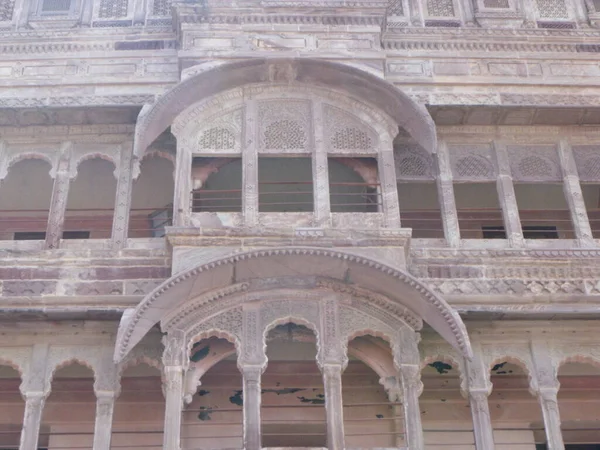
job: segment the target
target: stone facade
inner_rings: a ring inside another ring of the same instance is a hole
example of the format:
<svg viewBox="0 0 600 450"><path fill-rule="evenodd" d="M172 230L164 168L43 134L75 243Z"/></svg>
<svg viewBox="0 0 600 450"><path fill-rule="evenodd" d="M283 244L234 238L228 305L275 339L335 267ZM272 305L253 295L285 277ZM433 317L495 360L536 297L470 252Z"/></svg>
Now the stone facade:
<svg viewBox="0 0 600 450"><path fill-rule="evenodd" d="M38 449L231 448L400 448L414 450L590 450L600 448L600 361L598 330L600 287L600 117L599 74L600 2L593 0L201 0L183 3L169 0L0 0L0 321L0 448Z"/></svg>

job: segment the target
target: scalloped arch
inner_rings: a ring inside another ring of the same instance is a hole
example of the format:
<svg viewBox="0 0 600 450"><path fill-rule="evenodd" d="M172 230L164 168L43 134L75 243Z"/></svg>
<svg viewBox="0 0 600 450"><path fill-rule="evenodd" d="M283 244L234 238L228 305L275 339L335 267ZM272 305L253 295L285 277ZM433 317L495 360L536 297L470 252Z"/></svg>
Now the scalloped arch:
<svg viewBox="0 0 600 450"><path fill-rule="evenodd" d="M116 362L121 361L152 327L191 300L211 291L225 288L233 284L250 283L251 290L264 291L269 289L259 283L264 279L298 277L315 280L320 277L327 277L345 285L358 287L385 297L391 302L405 307L424 320L465 357L470 358L472 353L467 331L459 315L442 299L409 274L374 260L342 251L308 247L284 247L243 252L216 259L175 275L160 285L143 299L132 312L123 317L119 328L114 357ZM223 301L223 306L216 305L212 315L227 307Z"/></svg>
<svg viewBox="0 0 600 450"><path fill-rule="evenodd" d="M154 103L146 105L140 113L136 126L134 141L134 153L139 158L150 144L166 129L171 125L176 116L194 103L224 91L247 84L276 82L299 83L332 88L344 87L349 93L384 112L396 122L398 126L407 131L419 145L430 153L436 153L437 139L435 125L428 111L390 83L367 71L352 65L335 62L305 58L254 58L249 60L212 62L188 69L190 76L157 99Z"/></svg>

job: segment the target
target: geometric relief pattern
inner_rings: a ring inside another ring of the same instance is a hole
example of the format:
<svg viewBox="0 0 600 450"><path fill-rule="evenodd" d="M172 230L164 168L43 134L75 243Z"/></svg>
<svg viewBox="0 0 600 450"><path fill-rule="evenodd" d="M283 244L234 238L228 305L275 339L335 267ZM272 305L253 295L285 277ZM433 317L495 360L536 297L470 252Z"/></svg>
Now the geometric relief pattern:
<svg viewBox="0 0 600 450"><path fill-rule="evenodd" d="M273 101L264 101L259 104L259 126L260 148L267 150L283 150L306 149L309 143L308 140L312 122L311 118L310 103L303 100L286 100L280 99Z"/></svg>
<svg viewBox="0 0 600 450"><path fill-rule="evenodd" d="M153 0L152 7L152 16L171 16L171 0Z"/></svg>
<svg viewBox="0 0 600 450"><path fill-rule="evenodd" d="M537 0L537 6L539 13L540 18L545 19L565 19L569 18L569 16L565 1L566 0Z"/></svg>
<svg viewBox="0 0 600 450"><path fill-rule="evenodd" d="M203 149L233 149L235 146L235 136L231 131L223 127L214 127L202 132L199 141L199 147Z"/></svg>
<svg viewBox="0 0 600 450"><path fill-rule="evenodd" d="M433 179L432 160L430 156L418 148L417 147L404 146L398 147L394 150L394 156L397 178L406 180L415 179Z"/></svg>
<svg viewBox="0 0 600 450"><path fill-rule="evenodd" d="M99 18L112 18L127 17L128 0L101 0L98 14Z"/></svg>
<svg viewBox="0 0 600 450"><path fill-rule="evenodd" d="M243 116L243 109L240 108L212 117L205 121L202 131L198 136L198 145L200 149L209 150L234 150L240 147Z"/></svg>
<svg viewBox="0 0 600 450"><path fill-rule="evenodd" d="M552 146L508 146L508 151L512 175L515 180L522 181L560 181L561 175L556 149Z"/></svg>
<svg viewBox="0 0 600 450"><path fill-rule="evenodd" d="M375 147L375 139L371 130L356 117L335 107L326 104L324 107L326 143L336 150L369 150Z"/></svg>
<svg viewBox="0 0 600 450"><path fill-rule="evenodd" d="M455 13L454 9L453 0L427 0L427 10L428 16L433 17L454 17Z"/></svg>
<svg viewBox="0 0 600 450"><path fill-rule="evenodd" d="M388 15L395 16L403 16L404 14L403 0L391 0L388 7Z"/></svg>
<svg viewBox="0 0 600 450"><path fill-rule="evenodd" d="M452 172L455 179L468 180L493 180L495 177L495 168L492 162L491 148L487 145L473 145L469 146L461 145L449 146Z"/></svg>
<svg viewBox="0 0 600 450"><path fill-rule="evenodd" d="M12 19L14 7L15 0L0 0L0 21L11 21Z"/></svg>
<svg viewBox="0 0 600 450"><path fill-rule="evenodd" d="M600 181L600 147L594 146L578 146L573 147L573 151L579 176L582 181Z"/></svg>

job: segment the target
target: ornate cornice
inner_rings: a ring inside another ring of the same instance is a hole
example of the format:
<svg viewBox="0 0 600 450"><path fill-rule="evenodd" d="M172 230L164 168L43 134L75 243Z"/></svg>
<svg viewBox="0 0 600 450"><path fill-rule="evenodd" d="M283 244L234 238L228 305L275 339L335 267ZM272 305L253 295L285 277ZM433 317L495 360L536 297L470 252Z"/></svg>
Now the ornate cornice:
<svg viewBox="0 0 600 450"><path fill-rule="evenodd" d="M27 108L38 107L81 106L92 106L131 105L140 106L146 103L154 101L155 95L151 94L133 94L131 95L116 95L102 96L98 95L78 96L58 96L40 97L20 98L16 97L0 98L0 108L14 108L25 107Z"/></svg>

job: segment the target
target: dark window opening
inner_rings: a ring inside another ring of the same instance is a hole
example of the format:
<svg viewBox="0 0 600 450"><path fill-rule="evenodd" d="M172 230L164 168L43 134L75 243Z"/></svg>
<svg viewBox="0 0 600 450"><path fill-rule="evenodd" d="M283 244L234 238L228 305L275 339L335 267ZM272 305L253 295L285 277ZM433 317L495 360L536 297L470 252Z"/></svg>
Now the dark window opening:
<svg viewBox="0 0 600 450"><path fill-rule="evenodd" d="M46 232L14 232L14 240L46 240ZM62 239L90 239L90 231L64 231L62 235Z"/></svg>
<svg viewBox="0 0 600 450"><path fill-rule="evenodd" d="M46 236L46 232L15 232L14 235L14 240L45 240Z"/></svg>
<svg viewBox="0 0 600 450"><path fill-rule="evenodd" d="M556 226L522 226L523 234L524 239L559 239L558 231Z"/></svg>
<svg viewBox="0 0 600 450"><path fill-rule="evenodd" d="M192 212L242 212L242 163L241 158L194 157L192 165Z"/></svg>
<svg viewBox="0 0 600 450"><path fill-rule="evenodd" d="M323 448L327 447L326 440L326 424L262 424L262 443L263 447L274 447L278 448L287 447L302 447Z"/></svg>
<svg viewBox="0 0 600 450"><path fill-rule="evenodd" d="M64 231L62 237L64 239L89 239L90 237L90 231Z"/></svg>
<svg viewBox="0 0 600 450"><path fill-rule="evenodd" d="M375 158L329 158L328 164L330 199L330 206L331 212L375 212L379 211L381 203L378 175L377 162Z"/></svg>
<svg viewBox="0 0 600 450"><path fill-rule="evenodd" d="M506 232L504 226L482 226L482 233L484 239L506 239Z"/></svg>
<svg viewBox="0 0 600 450"><path fill-rule="evenodd" d="M42 14L55 15L65 15L69 14L72 5L70 0L43 0L42 3L41 10Z"/></svg>
<svg viewBox="0 0 600 450"><path fill-rule="evenodd" d="M518 183L514 185L516 199L524 238L529 239L574 239L575 235L570 212L562 184L556 183Z"/></svg>
<svg viewBox="0 0 600 450"><path fill-rule="evenodd" d="M496 184L487 182L489 183L454 183L454 192L461 238L466 239L506 239L498 231L502 229L503 217L496 186Z"/></svg>
<svg viewBox="0 0 600 450"><path fill-rule="evenodd" d="M566 444L565 446L565 450L600 450L600 444ZM548 450L548 448L547 444L536 444L536 450Z"/></svg>
<svg viewBox="0 0 600 450"><path fill-rule="evenodd" d="M312 174L312 158L302 157L259 157L258 161L259 199L259 212L312 212L314 208L314 200Z"/></svg>
<svg viewBox="0 0 600 450"><path fill-rule="evenodd" d="M401 182L397 184L399 202L401 219L401 226L404 228L412 228L412 238L444 238L444 234L443 223L438 194L437 186L435 181L416 181L414 182Z"/></svg>

